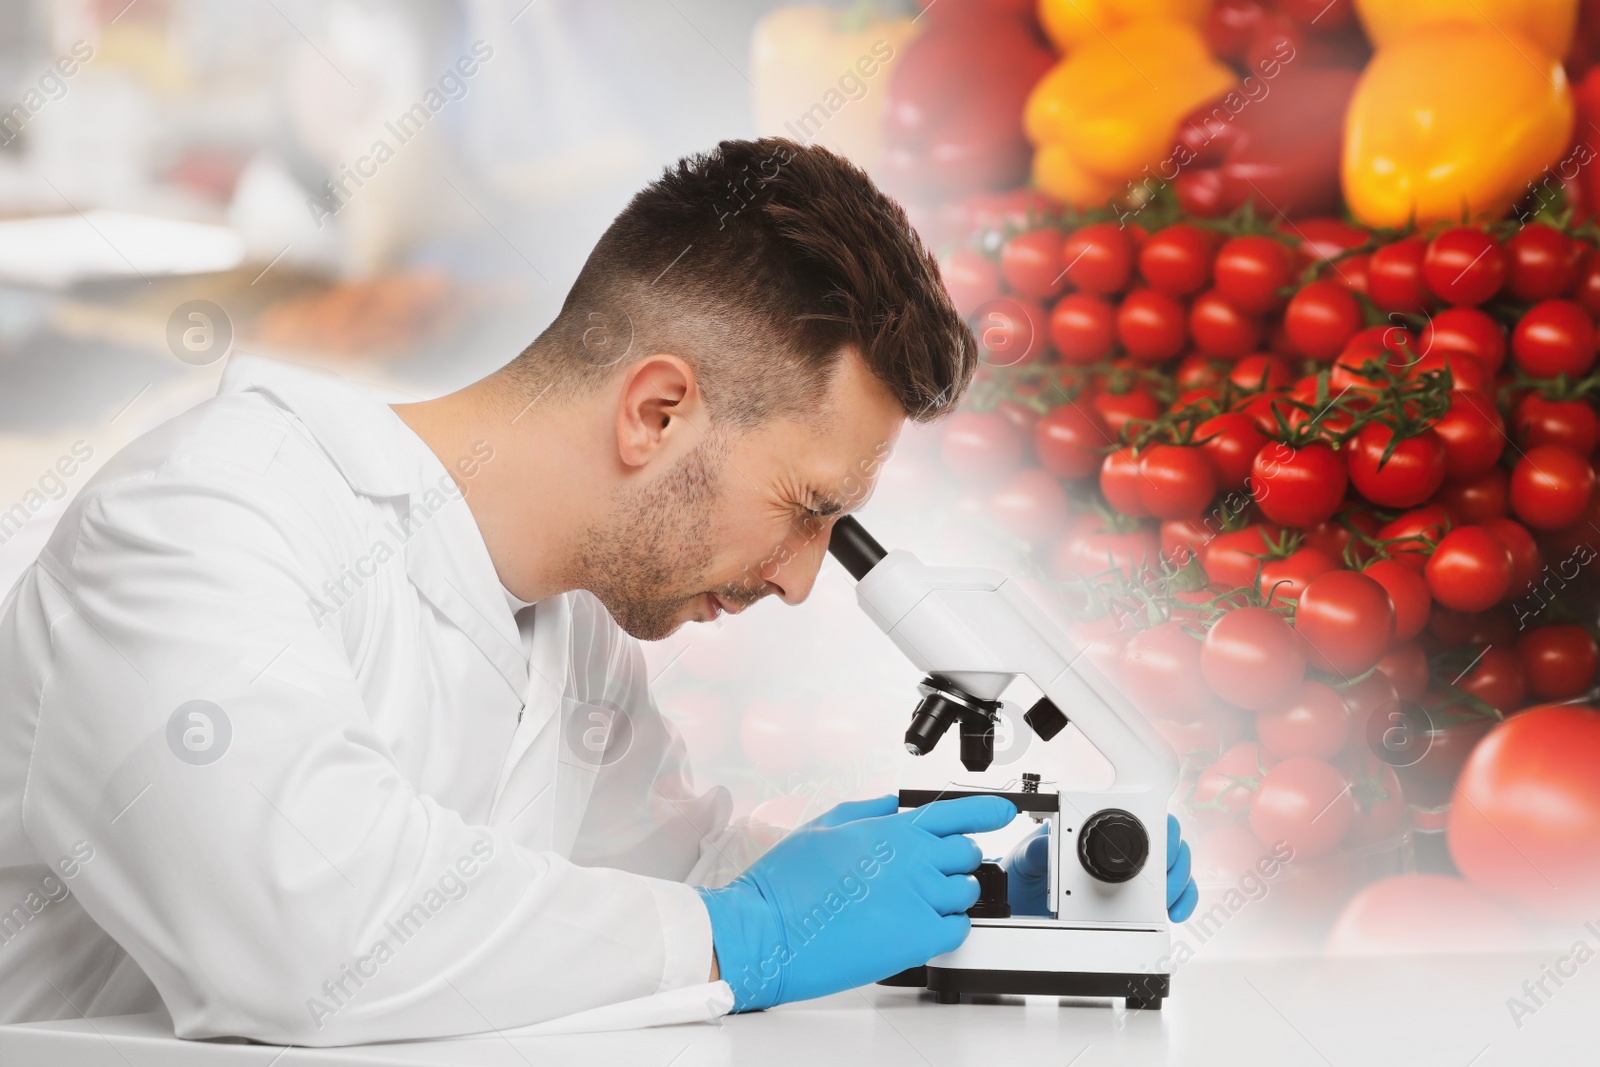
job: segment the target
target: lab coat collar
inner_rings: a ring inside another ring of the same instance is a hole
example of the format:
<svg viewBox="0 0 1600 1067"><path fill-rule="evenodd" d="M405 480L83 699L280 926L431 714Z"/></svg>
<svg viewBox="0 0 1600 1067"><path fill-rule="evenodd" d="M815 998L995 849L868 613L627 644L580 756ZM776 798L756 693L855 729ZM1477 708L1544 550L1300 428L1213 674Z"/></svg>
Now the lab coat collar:
<svg viewBox="0 0 1600 1067"><path fill-rule="evenodd" d="M242 354L232 358L222 377L218 395L253 390L270 396L294 414L356 492L373 497L408 497L407 517L390 524L404 539L408 577L440 612L468 636L522 701L528 680L528 665L516 624L474 518L459 494L445 495L440 488L452 486L450 476L436 456L387 405L415 400L396 392L350 382L319 369Z"/></svg>

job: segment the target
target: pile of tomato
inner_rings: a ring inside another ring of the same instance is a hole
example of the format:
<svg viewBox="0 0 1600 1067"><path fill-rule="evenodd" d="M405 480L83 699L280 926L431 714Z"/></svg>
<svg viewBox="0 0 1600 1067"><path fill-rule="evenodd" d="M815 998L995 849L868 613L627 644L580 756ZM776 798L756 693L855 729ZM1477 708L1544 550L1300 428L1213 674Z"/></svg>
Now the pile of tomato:
<svg viewBox="0 0 1600 1067"><path fill-rule="evenodd" d="M1595 317L1600 316L1600 233L1541 221L1378 233L1328 218L1268 225L1246 213L1227 220L1067 218L1031 194L998 200L975 221L974 240L942 261L945 281L985 354L967 405L943 425L942 461L988 518L1029 547L1046 581L1074 613L1073 638L1184 757L1183 799L1196 829L1233 855L1286 843L1302 861L1391 841L1407 827L1450 832L1450 852L1469 879L1515 852L1548 852L1531 823L1522 838L1472 833L1449 824L1458 784L1495 782L1471 799L1491 825L1520 780L1502 767L1461 770L1503 719L1523 717L1524 772L1540 765L1525 752L1600 755L1600 713L1541 707L1593 698L1600 658L1595 639L1600 511L1594 455L1600 439ZM1567 799L1600 849L1600 785ZM1600 866L1586 883L1600 900Z"/></svg>

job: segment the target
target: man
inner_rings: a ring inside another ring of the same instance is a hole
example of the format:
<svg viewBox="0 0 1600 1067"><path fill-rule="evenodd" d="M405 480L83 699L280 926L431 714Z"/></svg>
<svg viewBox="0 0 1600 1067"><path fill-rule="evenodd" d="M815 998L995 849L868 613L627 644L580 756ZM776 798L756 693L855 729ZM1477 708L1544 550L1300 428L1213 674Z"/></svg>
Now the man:
<svg viewBox="0 0 1600 1067"><path fill-rule="evenodd" d="M598 242L553 324L507 367L458 393L425 403L387 405L367 391L288 365L236 359L216 397L129 445L84 488L0 616L0 908L21 901L0 924L0 1017L7 1021L143 1010L165 1003L180 1037L228 1035L315 1046L495 1030L696 988L716 1007L759 1008L881 978L960 944L976 893L973 833L1001 828L1016 812L1000 798L965 798L899 814L891 797L842 805L748 866L725 790L693 794L681 746L650 700L639 644L774 594L796 605L810 592L835 518L862 503L905 418L931 419L956 405L975 367L974 343L904 215L858 170L825 150L765 139L682 160L634 198ZM849 906L816 913L830 892Z"/></svg>

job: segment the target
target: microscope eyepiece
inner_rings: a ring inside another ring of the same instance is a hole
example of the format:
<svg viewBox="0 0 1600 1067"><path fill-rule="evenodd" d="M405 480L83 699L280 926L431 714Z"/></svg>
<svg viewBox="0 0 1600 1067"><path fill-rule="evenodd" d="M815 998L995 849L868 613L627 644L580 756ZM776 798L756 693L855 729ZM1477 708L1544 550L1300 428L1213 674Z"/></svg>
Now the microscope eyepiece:
<svg viewBox="0 0 1600 1067"><path fill-rule="evenodd" d="M831 531L828 550L845 568L855 580L860 581L886 555L886 551L862 526L853 516L846 516L836 521Z"/></svg>

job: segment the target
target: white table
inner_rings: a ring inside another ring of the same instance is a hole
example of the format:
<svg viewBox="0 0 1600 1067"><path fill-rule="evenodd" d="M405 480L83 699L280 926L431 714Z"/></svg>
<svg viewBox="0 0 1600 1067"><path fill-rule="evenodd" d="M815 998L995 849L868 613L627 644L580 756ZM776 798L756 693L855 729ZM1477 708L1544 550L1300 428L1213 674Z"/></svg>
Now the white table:
<svg viewBox="0 0 1600 1067"><path fill-rule="evenodd" d="M574 1036L507 1039L498 1036L335 1049L308 1049L176 1040L163 1016L145 1015L0 1027L0 1063L8 1067L167 1067L239 1065L286 1067L368 1064L489 1065L503 1067L568 1063L687 1067L699 1065L870 1064L874 1067L943 1067L962 1063L999 1067L1096 1067L1100 1065L1207 1064L1331 1067L1487 1067L1516 1064L1548 1066L1595 1063L1595 1009L1600 1006L1600 962L1588 961L1518 1026L1505 1003L1556 956L1270 960L1196 960L1175 975L1173 995L1163 1010L1127 1012L1116 1002L1003 997L943 1007L917 991L873 987L710 1024Z"/></svg>

